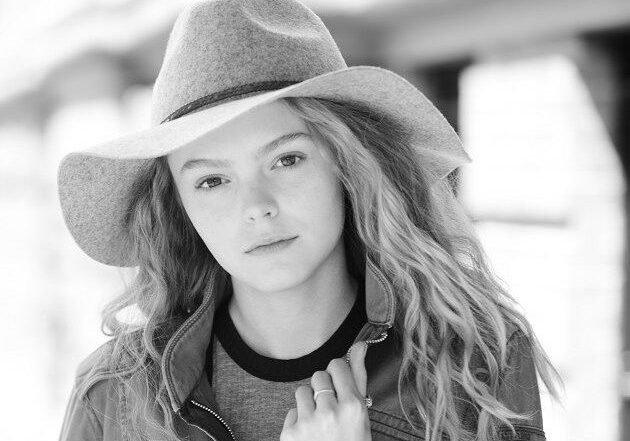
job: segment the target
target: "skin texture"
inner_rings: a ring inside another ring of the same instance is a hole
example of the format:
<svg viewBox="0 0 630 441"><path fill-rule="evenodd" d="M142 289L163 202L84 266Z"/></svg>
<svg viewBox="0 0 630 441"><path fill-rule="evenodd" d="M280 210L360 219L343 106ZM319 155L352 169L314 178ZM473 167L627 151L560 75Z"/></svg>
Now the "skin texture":
<svg viewBox="0 0 630 441"><path fill-rule="evenodd" d="M233 294L229 304L229 312L240 335L249 346L260 354L279 359L297 358L313 351L327 341L348 314L356 298L357 283L347 272L342 236L344 216L342 187L330 164L331 159L326 147L309 135L289 142L257 159L256 154L260 147L282 135L295 132L309 133L305 123L280 102L275 101L254 109L187 145L170 153L167 159L186 212L208 249L232 278ZM243 251L267 234L298 236L291 245L279 251L262 255L251 255ZM233 162L229 167L204 166L179 173L182 166L187 160L199 158L227 159Z"/></svg>

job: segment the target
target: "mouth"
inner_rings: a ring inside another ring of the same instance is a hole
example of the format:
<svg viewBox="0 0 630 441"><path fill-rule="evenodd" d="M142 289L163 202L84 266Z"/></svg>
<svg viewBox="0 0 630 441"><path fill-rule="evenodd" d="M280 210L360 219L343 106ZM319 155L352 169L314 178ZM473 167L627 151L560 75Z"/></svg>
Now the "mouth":
<svg viewBox="0 0 630 441"><path fill-rule="evenodd" d="M269 252L277 251L286 247L292 243L299 236L289 237L291 238L282 239L272 242L266 244L260 245L246 252L250 254L259 254Z"/></svg>

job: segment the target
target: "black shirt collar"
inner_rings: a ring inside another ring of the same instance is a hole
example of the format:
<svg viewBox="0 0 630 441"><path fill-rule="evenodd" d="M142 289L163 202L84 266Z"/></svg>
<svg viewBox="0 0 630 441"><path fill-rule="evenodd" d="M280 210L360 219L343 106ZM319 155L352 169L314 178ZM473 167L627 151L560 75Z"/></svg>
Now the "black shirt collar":
<svg viewBox="0 0 630 441"><path fill-rule="evenodd" d="M243 341L236 328L229 314L228 305L231 294L225 297L223 302L218 306L213 323L213 332L229 356L243 369L252 375L262 379L278 382L287 382L296 381L311 377L314 372L320 370L325 370L331 359L344 357L352 343L367 320L365 305L365 288L363 278L360 278L357 298L352 308L344 320L331 337L321 346L309 354L293 359L277 359L264 356L256 352ZM212 366L211 355L212 351L208 350L206 366L210 379Z"/></svg>

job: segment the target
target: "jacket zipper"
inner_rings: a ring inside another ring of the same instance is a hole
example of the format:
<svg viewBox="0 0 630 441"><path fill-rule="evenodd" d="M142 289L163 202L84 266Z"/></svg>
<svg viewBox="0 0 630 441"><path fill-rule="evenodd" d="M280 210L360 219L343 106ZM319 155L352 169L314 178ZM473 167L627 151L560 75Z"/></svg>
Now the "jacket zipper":
<svg viewBox="0 0 630 441"><path fill-rule="evenodd" d="M218 419L224 426L229 432L233 441L237 441L232 430L222 417L208 407L203 405L192 399L189 401L196 406L210 413ZM381 342L385 340L388 335L388 331L383 331L378 339L363 340L368 344L373 344ZM188 423L202 430L206 434L214 441L218 441L216 438L201 427L193 423Z"/></svg>
<svg viewBox="0 0 630 441"><path fill-rule="evenodd" d="M383 341L387 338L388 334L388 330L384 330L386 331L381 332L381 334L378 338L374 339L372 339L362 340L367 344L374 344L379 343ZM346 357L348 357L351 348L349 348L346 354Z"/></svg>
<svg viewBox="0 0 630 441"><path fill-rule="evenodd" d="M375 339L361 340L366 343L366 346L370 346L368 345L371 344L379 343L386 339L388 335L388 330L386 330L381 333L380 337L379 337ZM349 358L352 347L352 345L347 351L345 355L345 360L348 364L349 362Z"/></svg>
<svg viewBox="0 0 630 441"><path fill-rule="evenodd" d="M206 406L192 399L191 398L190 402L200 408L210 413L216 417L224 426L229 432L231 436L232 440L237 441L232 430L222 417L212 410ZM197 427L203 431L215 441L219 441L217 439L202 428L194 424L191 424Z"/></svg>
<svg viewBox="0 0 630 441"><path fill-rule="evenodd" d="M365 342L370 344L377 343L384 341L387 337L388 335L388 331L383 331L378 339L366 340L365 341Z"/></svg>

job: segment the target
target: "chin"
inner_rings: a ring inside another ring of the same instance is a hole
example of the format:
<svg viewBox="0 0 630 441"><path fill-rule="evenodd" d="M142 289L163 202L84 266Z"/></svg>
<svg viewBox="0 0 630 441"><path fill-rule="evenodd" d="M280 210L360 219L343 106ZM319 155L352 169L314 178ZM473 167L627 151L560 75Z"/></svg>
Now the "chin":
<svg viewBox="0 0 630 441"><path fill-rule="evenodd" d="M248 284L261 291L272 292L282 291L293 287L301 283L309 276L309 272L303 263L296 263L294 260L286 265L280 265L276 263L272 265L249 265L246 271L241 271L244 275L243 280L247 280Z"/></svg>

